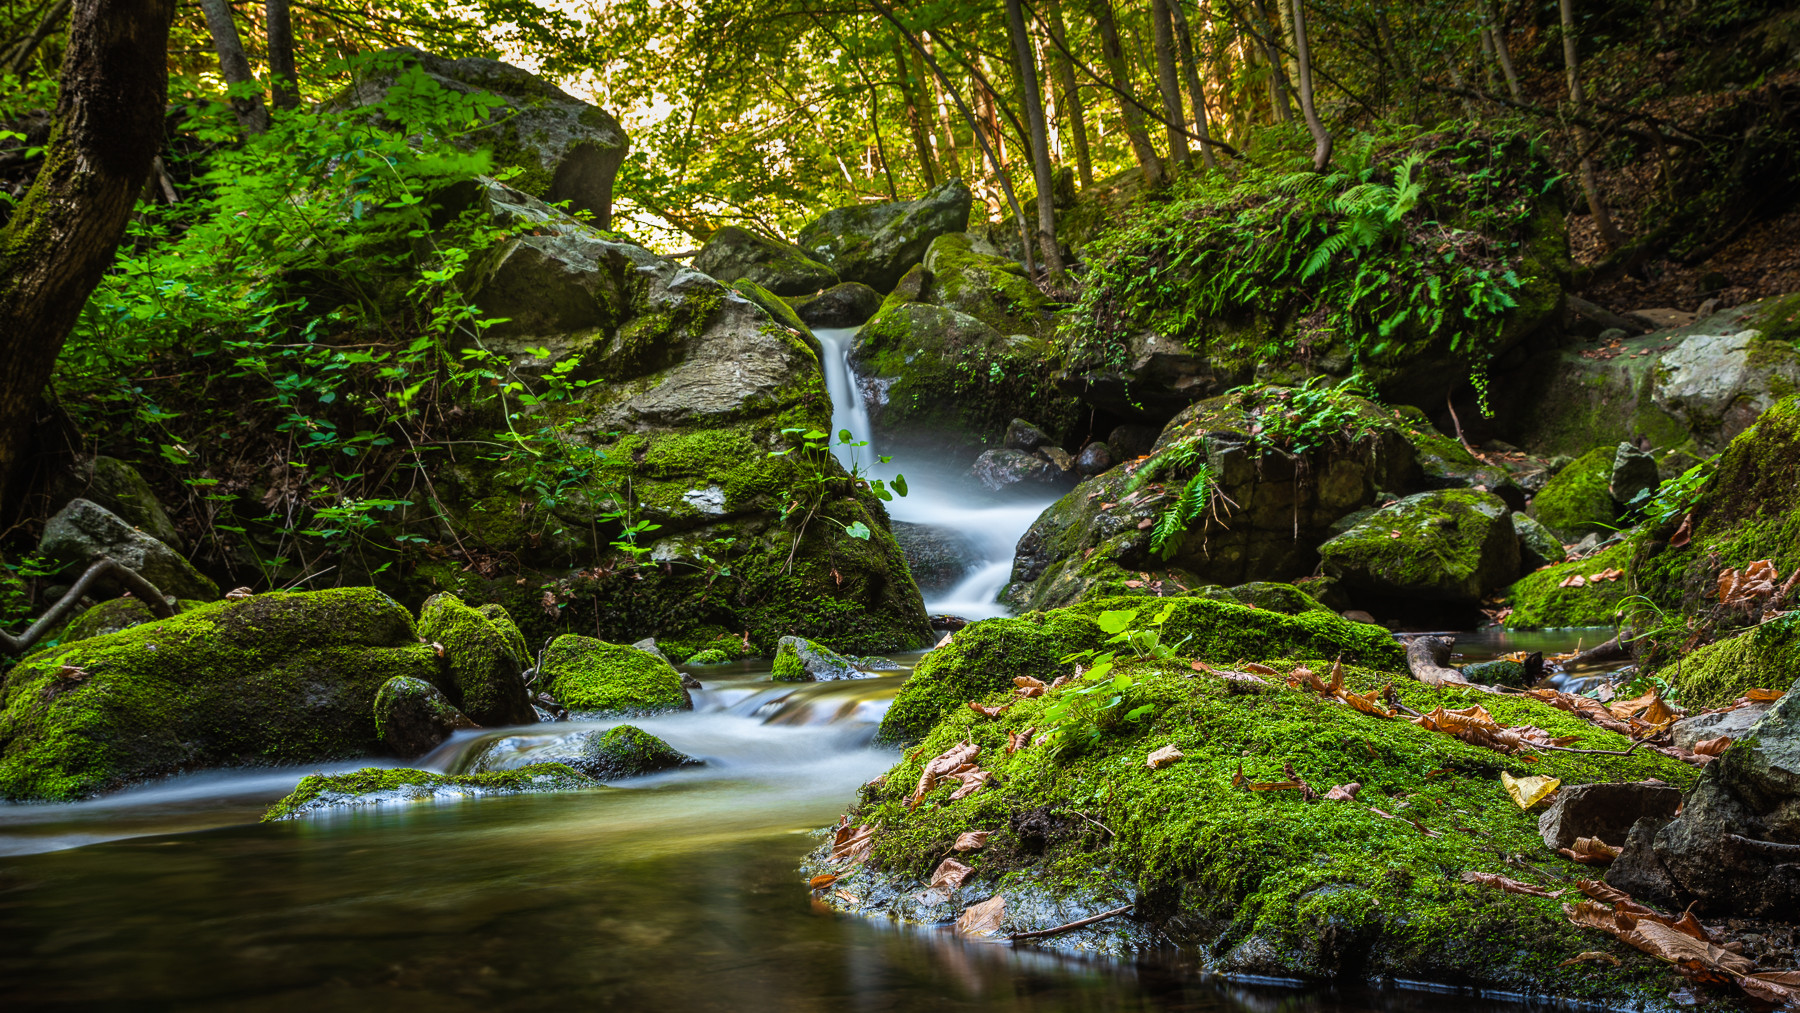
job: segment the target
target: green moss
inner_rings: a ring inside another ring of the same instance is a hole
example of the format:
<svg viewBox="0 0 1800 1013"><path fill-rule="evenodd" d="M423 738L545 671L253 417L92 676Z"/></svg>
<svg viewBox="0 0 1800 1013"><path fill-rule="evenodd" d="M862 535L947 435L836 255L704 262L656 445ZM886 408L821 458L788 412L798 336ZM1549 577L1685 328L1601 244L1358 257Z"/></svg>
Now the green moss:
<svg viewBox="0 0 1800 1013"><path fill-rule="evenodd" d="M1465 603L1477 601L1485 591L1510 581L1518 572L1518 548L1505 503L1493 494L1473 489L1450 489L1412 495L1379 510L1350 529L1320 545L1318 551L1324 570L1355 590L1373 594L1430 597Z"/></svg>
<svg viewBox="0 0 1800 1013"><path fill-rule="evenodd" d="M822 344L786 301L750 279L744 278L731 282L730 287L769 313L776 323L798 334L816 358L823 357Z"/></svg>
<svg viewBox="0 0 1800 1013"><path fill-rule="evenodd" d="M1565 541L1575 541L1590 533L1605 533L1617 517L1618 509L1609 491L1615 447L1600 447L1586 453L1557 473L1534 498L1530 506L1530 514Z"/></svg>
<svg viewBox="0 0 1800 1013"><path fill-rule="evenodd" d="M417 642L410 614L394 600L371 588L344 588L314 592L274 593L199 606L178 616L38 652L8 672L0 696L0 798L70 800L147 778L200 767L314 762L372 754L381 748L371 706L380 686L395 675L435 679L439 662L431 648Z"/></svg>
<svg viewBox="0 0 1800 1013"><path fill-rule="evenodd" d="M1140 721L1115 720L1083 750L1059 750L1041 742L1009 755L1008 734L1046 728L1048 698L1022 700L997 687L976 699L1013 705L996 720L957 706L850 813L850 824L877 826L872 858L837 884L858 897L909 896L964 830L992 831L987 847L958 857L976 870L962 900L1048 890L1080 911L1115 905L1096 885L1107 880L1129 884L1136 915L1174 943L1197 946L1209 969L1315 978L1404 978L1614 1001L1662 995L1675 978L1647 957L1567 923L1557 900L1509 894L1460 882L1464 871L1494 872L1559 887L1532 868L1571 878L1589 873L1547 851L1537 834L1537 812L1522 812L1507 798L1498 774L1547 774L1573 784L1658 777L1686 787L1696 771L1657 753L1617 757L1545 752L1534 762L1485 750L1399 720L1381 719L1281 685L1245 694L1212 675L1196 674L1184 660L1124 664L1136 681L1121 707L1147 708ZM1402 701L1417 710L1482 704L1506 725L1536 725L1586 748L1621 749L1627 740L1535 701L1462 689L1435 690L1397 673L1352 666L1346 682L1361 692L1393 684ZM951 783L912 806L908 798L929 758L965 740L979 746L988 784L962 800L950 802ZM1362 786L1355 802L1305 802L1296 791L1251 792L1233 784L1238 773L1255 782L1301 778L1319 791L1352 781ZM1570 953L1599 949L1622 958L1621 968L1562 967ZM1173 744L1184 758L1162 771L1146 767L1149 752ZM1045 681L1069 670L1067 665L1022 668ZM1023 833L1029 815L1046 833ZM1509 855L1525 855L1526 867L1508 864Z"/></svg>
<svg viewBox="0 0 1800 1013"><path fill-rule="evenodd" d="M1405 654L1393 637L1381 628L1346 620L1324 609L1292 615L1199 597L1182 597L1155 604L1139 598L1100 598L1062 609L978 622L953 635L950 643L933 651L918 665L883 718L879 737L887 741L916 741L944 714L955 711L969 701L1012 686L1015 676L1064 671L1059 659L1072 653L1098 647L1108 638L1092 620L1102 611L1134 609L1143 628L1165 605L1172 610L1160 630L1163 643L1178 644L1185 655L1221 663L1289 657L1343 656L1350 663L1403 666Z"/></svg>
<svg viewBox="0 0 1800 1013"><path fill-rule="evenodd" d="M669 663L643 650L566 633L552 642L545 652L539 678L558 702L572 711L607 713L646 713L690 707L678 673Z"/></svg>
<svg viewBox="0 0 1800 1013"><path fill-rule="evenodd" d="M729 654L717 648L707 648L696 652L686 658L684 663L692 665L713 665L727 663L733 660Z"/></svg>
<svg viewBox="0 0 1800 1013"><path fill-rule="evenodd" d="M296 818L312 812L376 804L431 800L454 795L479 796L574 790L601 787L596 781L560 763L543 763L510 770L451 776L409 768L365 768L351 773L334 775L313 774L302 779L292 793L272 805L261 818L264 823Z"/></svg>
<svg viewBox="0 0 1800 1013"><path fill-rule="evenodd" d="M1670 681L1675 698L1689 710L1725 706L1751 688L1786 690L1800 679L1800 613L1789 613L1738 635L1706 645L1686 657L1662 667L1657 673Z"/></svg>
<svg viewBox="0 0 1800 1013"><path fill-rule="evenodd" d="M679 767L700 765L701 761L675 750L659 738L630 725L620 725L606 731L603 735L591 736L582 748L581 768L602 781L639 776Z"/></svg>
<svg viewBox="0 0 1800 1013"><path fill-rule="evenodd" d="M772 662L772 680L780 682L804 682L811 681L811 677L800 658L798 651L792 643L783 643L778 650Z"/></svg>
<svg viewBox="0 0 1800 1013"><path fill-rule="evenodd" d="M922 266L929 274L921 300L956 310L978 319L1002 335L1047 335L1052 328L1051 303L1028 278L1020 264L1007 258L974 252L969 232L957 232L937 237L928 249Z"/></svg>
<svg viewBox="0 0 1800 1013"><path fill-rule="evenodd" d="M421 610L418 628L421 639L443 648L443 676L436 682L454 704L478 724L488 726L533 722L535 718L520 675L528 660L522 636L500 605L484 606L494 617L467 606L454 594L440 593L427 600Z"/></svg>
<svg viewBox="0 0 1800 1013"><path fill-rule="evenodd" d="M1293 585L1281 583L1257 581L1231 588L1227 591L1233 600L1247 606L1292 615L1314 612L1336 613Z"/></svg>
<svg viewBox="0 0 1800 1013"><path fill-rule="evenodd" d="M1507 589L1507 604L1512 610L1504 622L1508 628L1553 628L1610 626L1619 621L1619 612L1625 600L1633 594L1630 568L1642 538L1634 536L1589 557L1542 568L1522 578ZM1626 577L1604 581L1592 581L1587 578L1610 569L1626 570ZM1583 576L1583 586L1562 586L1563 582L1575 575Z"/></svg>

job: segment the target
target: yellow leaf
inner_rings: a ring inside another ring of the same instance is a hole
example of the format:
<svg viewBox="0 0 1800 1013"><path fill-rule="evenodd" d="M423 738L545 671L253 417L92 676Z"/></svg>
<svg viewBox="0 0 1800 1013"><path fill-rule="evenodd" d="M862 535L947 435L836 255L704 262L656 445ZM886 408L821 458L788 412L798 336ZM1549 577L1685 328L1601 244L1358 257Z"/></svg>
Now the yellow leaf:
<svg viewBox="0 0 1800 1013"><path fill-rule="evenodd" d="M1503 771L1501 775L1502 784L1513 801L1523 810L1528 810L1560 787L1560 779L1541 775L1532 775L1521 778L1515 778L1509 773Z"/></svg>

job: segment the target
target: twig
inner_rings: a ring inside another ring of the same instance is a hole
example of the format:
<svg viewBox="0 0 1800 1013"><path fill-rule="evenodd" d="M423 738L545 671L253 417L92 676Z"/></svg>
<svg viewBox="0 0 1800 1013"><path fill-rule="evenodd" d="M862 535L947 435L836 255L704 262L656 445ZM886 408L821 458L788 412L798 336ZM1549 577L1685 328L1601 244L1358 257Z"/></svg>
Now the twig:
<svg viewBox="0 0 1800 1013"><path fill-rule="evenodd" d="M1544 749L1591 755L1627 756L1644 744L1649 740L1637 740L1628 748L1624 750L1610 750L1584 749L1539 743L1529 743L1531 749Z"/></svg>
<svg viewBox="0 0 1800 1013"><path fill-rule="evenodd" d="M157 618L164 619L175 615L174 610L165 599L161 591L140 574L109 557L103 557L91 565L65 594L34 623L17 637L0 630L0 648L15 656L21 655L82 599L87 589L107 573L117 576L128 589L139 597Z"/></svg>
<svg viewBox="0 0 1800 1013"><path fill-rule="evenodd" d="M1464 449L1473 456L1480 457L1475 450L1468 442L1460 425L1460 421L1454 408L1451 394L1446 393L1446 407L1452 419L1457 439Z"/></svg>
<svg viewBox="0 0 1800 1013"><path fill-rule="evenodd" d="M1739 835L1727 833L1725 837L1739 844L1749 848L1771 854L1785 856L1800 856L1800 844L1785 843L1757 840Z"/></svg>
<svg viewBox="0 0 1800 1013"><path fill-rule="evenodd" d="M1071 809L1066 809L1062 811L1079 817L1085 821L1099 828L1104 831L1110 836L1116 839L1118 835L1105 825L1081 812Z"/></svg>
<svg viewBox="0 0 1800 1013"><path fill-rule="evenodd" d="M1014 942L1025 939L1039 938L1056 934L1082 927L1129 912L1135 907L1129 904L1124 906L1082 919L1047 929L1011 934L1008 940Z"/></svg>

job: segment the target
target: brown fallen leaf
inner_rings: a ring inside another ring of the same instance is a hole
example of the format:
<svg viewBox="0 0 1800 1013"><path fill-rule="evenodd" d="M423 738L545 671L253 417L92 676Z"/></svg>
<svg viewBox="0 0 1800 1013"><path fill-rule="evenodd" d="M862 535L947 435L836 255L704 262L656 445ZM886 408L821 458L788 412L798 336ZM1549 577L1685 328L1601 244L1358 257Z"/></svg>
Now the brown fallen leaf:
<svg viewBox="0 0 1800 1013"><path fill-rule="evenodd" d="M1800 1004L1800 971L1760 972L1736 977L1733 982L1747 994L1762 1001L1777 1004Z"/></svg>
<svg viewBox="0 0 1800 1013"><path fill-rule="evenodd" d="M1006 748L1006 753L1011 754L1028 747L1036 730L1034 726L1021 732L1013 731L1008 731L1008 742Z"/></svg>
<svg viewBox="0 0 1800 1013"><path fill-rule="evenodd" d="M959 835L953 845L952 850L958 852L964 852L978 850L985 846L994 831L967 831Z"/></svg>
<svg viewBox="0 0 1800 1013"><path fill-rule="evenodd" d="M1323 799L1329 801L1354 801L1361 788L1360 783L1353 782L1342 785L1335 786L1324 794Z"/></svg>
<svg viewBox="0 0 1800 1013"><path fill-rule="evenodd" d="M1029 676L1016 676L1013 681L1016 687L1015 691L1020 697L1029 698L1040 696L1046 692L1047 686L1043 681Z"/></svg>
<svg viewBox="0 0 1800 1013"><path fill-rule="evenodd" d="M1589 865L1610 864L1622 852L1622 848L1608 845L1598 838L1588 837L1578 837L1572 847L1558 848L1557 852L1579 863Z"/></svg>
<svg viewBox="0 0 1800 1013"><path fill-rule="evenodd" d="M987 900L970 906L959 916L955 924L955 931L966 936L981 937L990 936L998 932L1005 915L1004 895L997 895Z"/></svg>
<svg viewBox="0 0 1800 1013"><path fill-rule="evenodd" d="M1746 703L1762 703L1778 701L1785 691L1760 688L1747 690L1741 699ZM1800 569L1795 572L1800 573Z"/></svg>
<svg viewBox="0 0 1800 1013"><path fill-rule="evenodd" d="M1153 770L1161 769L1177 762L1184 758L1184 754L1176 747L1170 744L1155 750L1148 755L1146 765Z"/></svg>
<svg viewBox="0 0 1800 1013"><path fill-rule="evenodd" d="M829 861L858 863L866 859L873 849L873 837L875 828L870 826L852 827L845 825L839 827L834 838L833 848Z"/></svg>
<svg viewBox="0 0 1800 1013"><path fill-rule="evenodd" d="M1774 594L1779 575L1771 560L1764 559L1753 562L1742 568L1728 568L1721 571L1718 580L1718 598L1723 604L1731 605L1751 603Z"/></svg>
<svg viewBox="0 0 1800 1013"><path fill-rule="evenodd" d="M1594 900L1615 905L1617 909L1641 916L1656 915L1653 910L1639 903L1624 891L1598 880L1581 879L1576 881L1575 887L1584 895Z"/></svg>
<svg viewBox="0 0 1800 1013"><path fill-rule="evenodd" d="M1551 689L1535 689L1526 691L1528 695L1544 701L1559 709L1566 711L1608 730L1629 736L1633 730L1631 725L1612 714L1600 701Z"/></svg>
<svg viewBox="0 0 1800 1013"><path fill-rule="evenodd" d="M922 771L918 785L909 802L909 807L916 807L921 800L942 781L951 777L959 771L973 768L981 750L979 746L966 742L950 748L928 762Z"/></svg>
<svg viewBox="0 0 1800 1013"><path fill-rule="evenodd" d="M1696 755L1711 756L1720 756L1732 745L1733 741L1729 736L1720 736L1713 739L1702 741L1695 744L1692 750Z"/></svg>
<svg viewBox="0 0 1800 1013"><path fill-rule="evenodd" d="M835 873L826 873L813 876L809 881L809 889L816 891L824 889L829 887L839 879L839 875Z"/></svg>
<svg viewBox="0 0 1800 1013"><path fill-rule="evenodd" d="M942 890L947 894L953 892L973 874L973 868L952 858L945 858L936 868L927 884L928 888Z"/></svg>
<svg viewBox="0 0 1800 1013"><path fill-rule="evenodd" d="M1269 666L1254 662L1246 662L1243 667L1245 671L1259 675L1268 676L1275 676L1280 674L1277 670Z"/></svg>
<svg viewBox="0 0 1800 1013"><path fill-rule="evenodd" d="M1275 782L1254 782L1248 779L1243 772L1240 759L1233 781L1233 787L1240 787L1253 791L1299 790L1304 787L1303 783L1297 780L1291 780Z"/></svg>
<svg viewBox="0 0 1800 1013"><path fill-rule="evenodd" d="M437 657L442 659L446 654L446 649L440 642L432 642L430 645Z"/></svg>
<svg viewBox="0 0 1800 1013"><path fill-rule="evenodd" d="M1565 891L1548 891L1540 887L1497 874L1468 870L1463 873L1462 878L1464 882L1492 887L1508 892L1532 896L1552 898L1561 896Z"/></svg>
<svg viewBox="0 0 1800 1013"><path fill-rule="evenodd" d="M955 775L962 784L951 794L950 801L956 801L968 796L984 785L991 776L991 772L977 768L969 771L960 772Z"/></svg>
<svg viewBox="0 0 1800 1013"><path fill-rule="evenodd" d="M1598 951L1585 951L1572 958L1560 962L1558 966L1569 966L1589 962L1604 962L1616 967L1622 963L1616 956Z"/></svg>
<svg viewBox="0 0 1800 1013"><path fill-rule="evenodd" d="M1586 578L1579 574L1571 574L1559 582L1558 586L1562 588L1579 588L1584 587L1587 583Z"/></svg>
<svg viewBox="0 0 1800 1013"><path fill-rule="evenodd" d="M998 717L1010 707L1012 703L994 706L986 706L970 700L967 705L971 710L990 718Z"/></svg>
<svg viewBox="0 0 1800 1013"><path fill-rule="evenodd" d="M58 679L74 682L85 680L89 675L86 669L76 665L67 664L59 666L55 674Z"/></svg>

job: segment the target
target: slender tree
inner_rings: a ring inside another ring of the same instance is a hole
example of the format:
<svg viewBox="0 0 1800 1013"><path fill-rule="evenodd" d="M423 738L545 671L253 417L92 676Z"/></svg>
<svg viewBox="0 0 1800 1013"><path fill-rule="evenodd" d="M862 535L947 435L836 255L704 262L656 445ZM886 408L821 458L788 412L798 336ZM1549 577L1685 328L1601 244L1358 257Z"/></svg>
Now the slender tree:
<svg viewBox="0 0 1800 1013"><path fill-rule="evenodd" d="M1509 97L1515 102L1522 102L1522 94L1518 78L1512 60L1503 22L1500 16L1495 0L1480 0L1483 19L1491 35L1496 57L1501 69L1508 91Z"/></svg>
<svg viewBox="0 0 1800 1013"><path fill-rule="evenodd" d="M1025 23L1020 0L1005 0L1008 33L1014 50L1017 80L1028 123L1038 215L1038 243L1050 285L1059 293L1067 288L1067 277L1056 234L1053 186L1053 170L1049 149L1046 123L1032 45Z"/></svg>
<svg viewBox="0 0 1800 1013"><path fill-rule="evenodd" d="M61 349L86 300L113 259L129 215L162 143L167 80L166 53L175 0L77 0L72 7L53 126L42 169L0 235L0 378L0 480L16 478L33 430L36 406Z"/></svg>
<svg viewBox="0 0 1800 1013"><path fill-rule="evenodd" d="M1601 239L1610 248L1616 248L1623 243L1623 237L1612 220L1599 192L1591 155L1594 144L1591 132L1581 119L1574 124L1574 133L1579 152L1579 174L1581 186ZM1571 106L1577 117L1585 117L1585 96L1580 73L1572 0L1559 0L1565 66Z"/></svg>
<svg viewBox="0 0 1800 1013"><path fill-rule="evenodd" d="M1308 129L1315 141L1314 171L1322 172L1329 163L1332 151L1332 139L1316 112L1314 101L1310 52L1305 21L1303 0L1291 0L1291 18L1296 54L1295 62L1301 107Z"/></svg>
<svg viewBox="0 0 1800 1013"><path fill-rule="evenodd" d="M201 6L219 59L221 74L227 85L234 91L247 90L247 86L254 86L256 81L236 26L230 0L201 0ZM265 132L270 122L259 91L255 94L233 94L230 102L241 128L250 135Z"/></svg>
<svg viewBox="0 0 1800 1013"><path fill-rule="evenodd" d="M1092 0L1090 9L1101 37L1104 62L1111 78L1125 130L1143 174L1145 184L1154 187L1163 184L1165 175L1161 160L1150 141L1141 112L1131 97L1131 81L1110 0Z"/></svg>
<svg viewBox="0 0 1800 1013"><path fill-rule="evenodd" d="M271 90L275 107L284 110L297 108L300 100L294 52L294 41L289 0L266 0L265 11L267 34L268 61L271 80Z"/></svg>
<svg viewBox="0 0 1800 1013"><path fill-rule="evenodd" d="M1170 0L1151 0L1150 9L1153 33L1156 73L1165 123L1170 162L1177 167L1185 166L1190 161L1186 135L1182 127L1185 119L1170 10Z"/></svg>
<svg viewBox="0 0 1800 1013"><path fill-rule="evenodd" d="M898 88L918 161L920 174L927 187L936 187L938 180L926 120L921 110L918 80L913 72L914 68L907 58L907 51L899 36L893 38L893 52Z"/></svg>
<svg viewBox="0 0 1800 1013"><path fill-rule="evenodd" d="M1079 182L1083 188L1090 186L1093 181L1092 161L1087 134L1084 109L1075 78L1073 64L1070 57L1060 0L1047 0L1045 7L1048 32L1050 36L1049 63L1055 85L1059 113L1066 114L1068 130L1075 152Z"/></svg>
<svg viewBox="0 0 1800 1013"><path fill-rule="evenodd" d="M1169 8L1176 39L1181 66L1190 98L1194 129L1204 165L1209 168L1217 168L1217 162L1210 139L1210 124L1205 95L1189 22L1179 0L1169 0Z"/></svg>
<svg viewBox="0 0 1800 1013"><path fill-rule="evenodd" d="M1265 56L1270 69L1270 86L1274 120L1283 124L1293 119L1287 77L1283 69L1283 61L1268 8L1267 0L1253 0L1256 24L1250 26L1250 31ZM1287 0L1277 0L1279 4Z"/></svg>

